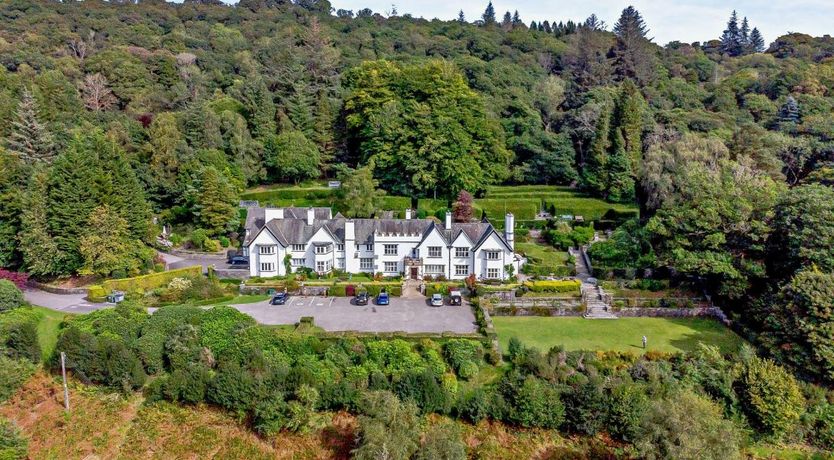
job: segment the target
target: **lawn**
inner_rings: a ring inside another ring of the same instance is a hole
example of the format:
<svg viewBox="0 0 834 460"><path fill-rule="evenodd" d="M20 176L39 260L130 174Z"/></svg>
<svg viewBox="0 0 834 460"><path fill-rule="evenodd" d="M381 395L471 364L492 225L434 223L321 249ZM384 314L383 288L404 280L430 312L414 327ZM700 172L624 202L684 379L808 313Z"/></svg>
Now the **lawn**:
<svg viewBox="0 0 834 460"><path fill-rule="evenodd" d="M548 266L556 266L565 265L568 261L570 256L567 252L558 250L552 246L536 243L527 242L523 243L515 243L515 250L522 253L527 257L533 259L534 264Z"/></svg>
<svg viewBox="0 0 834 460"><path fill-rule="evenodd" d="M699 341L718 346L725 352L732 352L737 350L743 342L741 338L715 320L709 319L631 318L622 318L615 320L591 320L574 317L504 317L492 317L501 345L505 351L510 338L516 336L526 345L545 350L557 345L562 345L569 350L608 350L642 352L641 339L644 334L648 339L648 349L669 352L693 351Z"/></svg>
<svg viewBox="0 0 834 460"><path fill-rule="evenodd" d="M44 360L48 359L54 350L57 343L58 335L58 330L60 325L67 313L62 312L49 309L43 307L33 306L32 308L41 314L41 319L37 327L38 341L42 351L42 356Z"/></svg>

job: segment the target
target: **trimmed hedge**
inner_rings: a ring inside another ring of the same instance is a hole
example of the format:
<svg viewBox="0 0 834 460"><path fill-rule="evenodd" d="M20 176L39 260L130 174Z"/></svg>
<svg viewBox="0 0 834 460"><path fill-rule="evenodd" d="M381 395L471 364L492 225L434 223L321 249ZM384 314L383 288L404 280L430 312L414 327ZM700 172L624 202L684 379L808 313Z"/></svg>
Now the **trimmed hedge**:
<svg viewBox="0 0 834 460"><path fill-rule="evenodd" d="M524 286L533 292L552 292L563 293L580 292L581 281L577 280L545 280L543 281L524 282Z"/></svg>
<svg viewBox="0 0 834 460"><path fill-rule="evenodd" d="M131 278L111 280L106 280L101 286L107 294L113 291L119 291L132 292L140 290L146 291L160 287L167 286L169 282L175 278L186 278L202 276L202 266L192 266L159 273L154 273Z"/></svg>
<svg viewBox="0 0 834 460"><path fill-rule="evenodd" d="M439 293L444 296L449 294L450 290L455 289L459 290L463 288L463 284L457 283L428 282L425 286L425 295L430 298L434 293Z"/></svg>

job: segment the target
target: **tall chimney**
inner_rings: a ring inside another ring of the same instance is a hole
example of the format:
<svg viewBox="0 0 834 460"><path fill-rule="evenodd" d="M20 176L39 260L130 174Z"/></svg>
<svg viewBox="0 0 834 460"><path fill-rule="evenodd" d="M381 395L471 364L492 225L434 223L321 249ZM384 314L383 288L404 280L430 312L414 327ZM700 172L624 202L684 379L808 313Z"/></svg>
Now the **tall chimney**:
<svg viewBox="0 0 834 460"><path fill-rule="evenodd" d="M356 250L357 248L355 240L355 222L349 219L345 221L344 243L345 271L352 273L358 272L360 268L360 261L356 256Z"/></svg>
<svg viewBox="0 0 834 460"><path fill-rule="evenodd" d="M408 207L405 211L405 219L412 219L412 210L409 208Z"/></svg>
<svg viewBox="0 0 834 460"><path fill-rule="evenodd" d="M279 220L284 218L284 209L275 207L266 207L264 210L264 214L265 222L269 222L269 221L277 219Z"/></svg>
<svg viewBox="0 0 834 460"><path fill-rule="evenodd" d="M505 224L504 233L505 239L508 244L510 248L514 250L514 217L512 213L507 213L505 216Z"/></svg>
<svg viewBox="0 0 834 460"><path fill-rule="evenodd" d="M315 217L315 212L314 208L310 207L307 211L307 225L313 226Z"/></svg>
<svg viewBox="0 0 834 460"><path fill-rule="evenodd" d="M445 221L445 228L446 230L450 230L452 226L452 213L449 211L446 212Z"/></svg>

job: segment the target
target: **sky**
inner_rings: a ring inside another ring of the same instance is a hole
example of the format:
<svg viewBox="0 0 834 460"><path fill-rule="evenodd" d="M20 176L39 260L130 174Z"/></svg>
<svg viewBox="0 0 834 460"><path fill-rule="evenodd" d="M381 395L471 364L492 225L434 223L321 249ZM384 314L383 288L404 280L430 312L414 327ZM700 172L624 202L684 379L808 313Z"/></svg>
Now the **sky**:
<svg viewBox="0 0 834 460"><path fill-rule="evenodd" d="M616 21L622 9L631 4L639 10L650 29L649 34L660 45L676 40L688 43L713 39L720 36L733 9L737 10L739 18L747 16L752 28L757 26L768 44L779 36L789 32L800 32L815 36L834 34L834 0L637 0L628 1L610 0L493 0L499 22L505 11L518 11L523 21L528 25L532 19L538 22L546 19L550 21L583 20L592 13L597 14L610 28ZM408 13L415 17L447 19L456 18L459 10L463 10L467 20L471 22L480 18L489 0L330 0L333 7L356 11L366 7L383 14L391 10L393 2L400 15Z"/></svg>

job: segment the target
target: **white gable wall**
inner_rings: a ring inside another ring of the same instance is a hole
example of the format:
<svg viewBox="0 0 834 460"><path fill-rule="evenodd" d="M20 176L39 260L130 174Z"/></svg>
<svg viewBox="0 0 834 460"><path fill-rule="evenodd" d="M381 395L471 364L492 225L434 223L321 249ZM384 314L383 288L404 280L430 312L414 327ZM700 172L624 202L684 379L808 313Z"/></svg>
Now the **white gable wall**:
<svg viewBox="0 0 834 460"><path fill-rule="evenodd" d="M425 270L426 265L444 265L444 276L449 277L449 249L445 240L436 226L417 247L419 259L420 257L423 262L423 269ZM429 247L440 247L440 257L429 257Z"/></svg>
<svg viewBox="0 0 834 460"><path fill-rule="evenodd" d="M450 265L448 270L449 274L448 278L451 279L461 280L466 278L470 273L474 273L473 253L472 248L473 244L466 235L465 233L461 232L455 240L453 241L452 246L449 250L450 257ZM468 257L462 258L457 258L457 248L468 248ZM467 275L457 275L457 271L456 266L463 265L467 266Z"/></svg>
<svg viewBox="0 0 834 460"><path fill-rule="evenodd" d="M250 276L271 277L286 275L283 264L283 259L286 252L284 248L265 227L256 237L249 246L249 250ZM272 254L261 254L261 247L271 248ZM265 264L271 264L272 270L261 270L269 265Z"/></svg>
<svg viewBox="0 0 834 460"><path fill-rule="evenodd" d="M478 278L483 279L488 278L488 269L499 269L499 278L504 279L506 275L504 270L504 266L513 262L513 254L508 249L496 232L492 232L475 251L474 258L474 272ZM487 252L498 250L500 252L498 260L487 260Z"/></svg>

